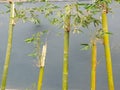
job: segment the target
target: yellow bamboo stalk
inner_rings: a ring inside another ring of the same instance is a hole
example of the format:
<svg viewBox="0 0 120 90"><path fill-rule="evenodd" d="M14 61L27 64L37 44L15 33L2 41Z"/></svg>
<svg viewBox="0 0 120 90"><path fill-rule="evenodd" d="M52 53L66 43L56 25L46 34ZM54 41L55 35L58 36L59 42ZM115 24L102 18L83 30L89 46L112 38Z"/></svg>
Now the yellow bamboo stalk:
<svg viewBox="0 0 120 90"><path fill-rule="evenodd" d="M96 61L97 57L97 50L96 41L94 39L92 42L92 52L91 65L91 90L96 90L96 69L97 59Z"/></svg>
<svg viewBox="0 0 120 90"><path fill-rule="evenodd" d="M109 40L109 36L110 35L106 34L108 32L108 28L107 17L107 12L105 8L102 12L102 24L103 30L105 34L104 35L103 39L104 45L104 49L106 61L106 67L108 79L108 84L109 90L114 90L114 83L113 76L112 65L111 54Z"/></svg>
<svg viewBox="0 0 120 90"><path fill-rule="evenodd" d="M9 24L8 37L8 42L7 46L6 55L4 67L3 72L1 86L1 90L5 90L6 86L7 79L9 66L11 53L12 45L13 32L14 22L14 2L11 1L10 4L10 19Z"/></svg>

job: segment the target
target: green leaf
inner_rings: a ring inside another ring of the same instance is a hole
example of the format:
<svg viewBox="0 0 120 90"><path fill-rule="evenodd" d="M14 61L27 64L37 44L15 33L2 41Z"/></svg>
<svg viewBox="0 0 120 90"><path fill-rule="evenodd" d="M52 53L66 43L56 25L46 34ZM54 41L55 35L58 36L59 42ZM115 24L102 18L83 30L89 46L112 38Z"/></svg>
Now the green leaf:
<svg viewBox="0 0 120 90"><path fill-rule="evenodd" d="M83 31L77 28L76 27L73 31L73 34L78 33L76 34L83 33Z"/></svg>
<svg viewBox="0 0 120 90"><path fill-rule="evenodd" d="M81 23L81 19L77 14L74 18L74 23L77 25Z"/></svg>
<svg viewBox="0 0 120 90"><path fill-rule="evenodd" d="M83 3L77 3L77 5L81 6L85 6L89 4Z"/></svg>
<svg viewBox="0 0 120 90"><path fill-rule="evenodd" d="M105 34L113 35L113 33L111 32L105 32Z"/></svg>
<svg viewBox="0 0 120 90"><path fill-rule="evenodd" d="M10 11L11 10L7 10L6 13L9 13Z"/></svg>
<svg viewBox="0 0 120 90"><path fill-rule="evenodd" d="M28 56L35 57L37 56L37 53L30 53L32 54L28 54Z"/></svg>
<svg viewBox="0 0 120 90"><path fill-rule="evenodd" d="M103 38L104 32L102 28L101 28L97 30L96 34L96 38L101 39Z"/></svg>
<svg viewBox="0 0 120 90"><path fill-rule="evenodd" d="M80 44L83 46L89 46L89 44Z"/></svg>
<svg viewBox="0 0 120 90"><path fill-rule="evenodd" d="M57 6L54 6L51 8L56 9L61 8Z"/></svg>
<svg viewBox="0 0 120 90"><path fill-rule="evenodd" d="M32 38L28 38L24 41L27 43L30 43L34 41L34 36Z"/></svg>
<svg viewBox="0 0 120 90"><path fill-rule="evenodd" d="M120 3L120 0L114 0L119 3Z"/></svg>
<svg viewBox="0 0 120 90"><path fill-rule="evenodd" d="M54 18L51 20L51 24L59 24L59 22L58 18Z"/></svg>
<svg viewBox="0 0 120 90"><path fill-rule="evenodd" d="M8 5L3 5L6 7L9 9L10 9L10 6Z"/></svg>
<svg viewBox="0 0 120 90"><path fill-rule="evenodd" d="M80 49L82 50L86 50L90 49L90 45L88 44L80 44L84 47L82 48Z"/></svg>
<svg viewBox="0 0 120 90"><path fill-rule="evenodd" d="M100 23L101 25L101 21L96 19L93 21L95 27L97 27Z"/></svg>

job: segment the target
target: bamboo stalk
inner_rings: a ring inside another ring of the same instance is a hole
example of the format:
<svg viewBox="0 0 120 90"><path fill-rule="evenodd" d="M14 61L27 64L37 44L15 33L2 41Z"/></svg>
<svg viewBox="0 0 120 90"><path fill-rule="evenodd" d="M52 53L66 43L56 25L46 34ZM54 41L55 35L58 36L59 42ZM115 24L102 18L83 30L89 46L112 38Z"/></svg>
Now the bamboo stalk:
<svg viewBox="0 0 120 90"><path fill-rule="evenodd" d="M108 28L107 17L107 12L105 8L102 12L102 24L103 30L105 34L104 35L103 39L104 45L104 49L106 61L106 67L108 79L108 84L109 90L114 90L114 83L113 76L112 65L111 54L109 40L109 36L110 35L106 34L108 32Z"/></svg>
<svg viewBox="0 0 120 90"><path fill-rule="evenodd" d="M65 9L66 14L65 12L66 16L64 18L64 53L63 57L64 55L63 60L63 70L62 83L62 90L68 90L68 65L69 51L69 39L70 25L70 5L67 5Z"/></svg>
<svg viewBox="0 0 120 90"><path fill-rule="evenodd" d="M97 57L97 50L96 41L94 39L92 42L92 52L91 65L91 90L96 90L96 69L97 59L96 61Z"/></svg>
<svg viewBox="0 0 120 90"><path fill-rule="evenodd" d="M39 73L38 82L37 90L42 90L42 86L44 75L44 73L45 61L47 49L47 43L43 46L42 53L40 63L40 69Z"/></svg>
<svg viewBox="0 0 120 90"><path fill-rule="evenodd" d="M42 90L42 86L44 75L44 67L40 67L39 75L38 82L37 90Z"/></svg>
<svg viewBox="0 0 120 90"><path fill-rule="evenodd" d="M10 2L10 19L9 24L8 37L8 42L7 46L6 57L4 67L2 78L1 86L1 90L5 90L6 86L7 78L9 66L11 53L12 45L13 32L14 22L14 2Z"/></svg>

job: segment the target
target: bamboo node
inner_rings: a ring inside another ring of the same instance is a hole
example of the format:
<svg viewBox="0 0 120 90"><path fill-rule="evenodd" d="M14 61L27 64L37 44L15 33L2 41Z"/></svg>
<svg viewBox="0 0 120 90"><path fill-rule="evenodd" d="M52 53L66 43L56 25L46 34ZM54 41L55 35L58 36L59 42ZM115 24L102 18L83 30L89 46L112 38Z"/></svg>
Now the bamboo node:
<svg viewBox="0 0 120 90"><path fill-rule="evenodd" d="M13 3L13 0L7 0L10 4Z"/></svg>

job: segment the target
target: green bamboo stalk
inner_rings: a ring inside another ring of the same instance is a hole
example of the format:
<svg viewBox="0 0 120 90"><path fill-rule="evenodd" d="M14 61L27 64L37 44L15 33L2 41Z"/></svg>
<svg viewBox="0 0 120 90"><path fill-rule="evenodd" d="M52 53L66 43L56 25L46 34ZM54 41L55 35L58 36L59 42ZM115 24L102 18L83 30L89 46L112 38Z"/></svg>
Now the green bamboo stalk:
<svg viewBox="0 0 120 90"><path fill-rule="evenodd" d="M63 64L63 70L62 83L62 90L68 90L68 65L69 51L69 39L70 25L70 10L71 12L70 7L71 9L70 5L67 5L65 9L65 13L64 22L64 51Z"/></svg>
<svg viewBox="0 0 120 90"><path fill-rule="evenodd" d="M96 40L93 40L92 43L92 52L91 65L91 90L96 90L96 69L97 59L96 61L97 57L97 51Z"/></svg>
<svg viewBox="0 0 120 90"><path fill-rule="evenodd" d="M7 46L6 57L4 67L2 78L1 86L1 90L5 90L6 86L7 78L9 66L11 53L12 45L13 32L14 22L14 2L10 2L10 19L9 24L8 37L8 42Z"/></svg>
<svg viewBox="0 0 120 90"><path fill-rule="evenodd" d="M111 53L109 41L109 36L110 35L106 34L108 32L108 28L107 17L107 13L105 5L104 7L105 7L102 12L102 25L104 33L105 33L103 38L104 45L104 49L106 61L106 67L108 79L108 84L109 90L114 90L114 84L113 75L112 66Z"/></svg>
<svg viewBox="0 0 120 90"><path fill-rule="evenodd" d="M38 82L37 90L42 90L42 86L44 75L45 61L47 49L47 43L43 46L42 53L40 60L40 69L39 73Z"/></svg>

